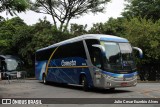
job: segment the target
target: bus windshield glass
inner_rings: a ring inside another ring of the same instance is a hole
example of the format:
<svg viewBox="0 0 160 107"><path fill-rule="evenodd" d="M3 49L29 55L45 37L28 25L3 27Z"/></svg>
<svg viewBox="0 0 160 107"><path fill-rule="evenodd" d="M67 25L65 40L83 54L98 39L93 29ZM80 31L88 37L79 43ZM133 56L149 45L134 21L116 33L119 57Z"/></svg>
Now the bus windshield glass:
<svg viewBox="0 0 160 107"><path fill-rule="evenodd" d="M107 60L108 63L113 64L120 63L121 58L120 54L120 50L118 44L116 43L106 42L108 43L104 43L105 51L105 53Z"/></svg>
<svg viewBox="0 0 160 107"><path fill-rule="evenodd" d="M105 58L102 59L106 59L102 62L104 62L104 69L106 70L110 69L110 71L126 70L130 70L130 71L136 66L132 66L134 65L133 63L132 52L132 48L130 44L128 43L121 43L111 42L107 42L101 41L101 45L104 46L105 52Z"/></svg>
<svg viewBox="0 0 160 107"><path fill-rule="evenodd" d="M5 60L6 62L8 72L9 71L18 70L19 69L21 65L19 61L15 59L9 59L11 58Z"/></svg>
<svg viewBox="0 0 160 107"><path fill-rule="evenodd" d="M132 48L130 44L128 43L119 43L120 51L121 49L122 58L124 61L128 61L132 60L132 55L131 57L132 52Z"/></svg>

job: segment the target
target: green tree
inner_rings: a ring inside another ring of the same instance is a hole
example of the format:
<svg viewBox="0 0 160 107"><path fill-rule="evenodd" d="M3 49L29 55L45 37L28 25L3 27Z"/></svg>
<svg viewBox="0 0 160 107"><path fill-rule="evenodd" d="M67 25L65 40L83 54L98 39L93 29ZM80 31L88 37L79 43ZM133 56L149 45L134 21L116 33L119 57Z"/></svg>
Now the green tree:
<svg viewBox="0 0 160 107"><path fill-rule="evenodd" d="M51 23L46 20L46 18L45 17L42 21L40 18L39 22L34 25L30 26L26 25L27 24L23 22L23 20L18 17L4 21L0 22L0 54L9 54L18 56L25 62L26 68L32 68L26 71L30 71L29 74L34 75L34 72L33 67L34 69L35 54L36 50L40 49L41 48L46 47L53 44L67 39L73 37L73 35L72 35L67 32L62 32L56 29L55 26L52 26Z"/></svg>
<svg viewBox="0 0 160 107"><path fill-rule="evenodd" d="M22 26L26 26L26 25L23 21L23 20L18 17L14 18L13 18L9 20L1 22L0 25L0 46L1 48L0 53L4 53L2 52L6 53L9 52L13 53L10 51L12 51L11 46L12 48L12 38L13 40L15 35L19 30L19 28L20 30Z"/></svg>
<svg viewBox="0 0 160 107"><path fill-rule="evenodd" d="M120 18L115 19L113 18L109 18L109 20L105 23L103 25L103 32L106 34L114 35L122 37L124 36L125 27L124 23L125 25L125 21L126 19L122 17Z"/></svg>
<svg viewBox="0 0 160 107"><path fill-rule="evenodd" d="M154 21L148 19L137 17L139 18L130 18L129 20L123 17L122 18L118 18L116 19L110 18L107 22L103 23L98 23L93 25L93 26L89 31L89 33L98 33L109 34L118 36L123 37L128 39L132 45L133 46L139 47L143 50L144 54L144 55L143 59L136 58L139 56L135 55L137 56L135 59L137 63L138 70L141 77L146 77L146 79L150 80L154 80L158 79L155 77L159 77L160 79L160 49L159 51L160 45L160 20L154 22ZM145 76L148 75L148 77Z"/></svg>
<svg viewBox="0 0 160 107"><path fill-rule="evenodd" d="M69 34L65 32L65 33L62 32L56 29L55 30L55 26L52 26L50 22L45 19L47 18L42 19L44 20L40 19L39 18L39 22L32 26L28 28L29 29L25 31L25 29L21 31L23 33L19 32L20 36L16 36L18 37L14 39L17 40L19 40L14 44L20 44L18 43L22 41L25 43L22 43L20 49L19 54L21 54L24 59L25 57L25 59L28 64L28 65L33 66L34 64L35 56L35 52L39 49L43 48L56 43L61 41L72 37L73 36Z"/></svg>
<svg viewBox="0 0 160 107"><path fill-rule="evenodd" d="M87 29L87 25L83 26L85 25L72 24L71 23L70 33L76 36L83 35L81 34L86 34L87 32L86 27Z"/></svg>
<svg viewBox="0 0 160 107"><path fill-rule="evenodd" d="M160 7L160 0L126 0L128 3L126 7L124 13L123 11L123 16L129 18L137 17L137 16L148 19L151 19L155 21L160 19L160 13L159 15Z"/></svg>
<svg viewBox="0 0 160 107"><path fill-rule="evenodd" d="M79 17L83 15L84 14L91 12L95 13L99 12L103 12L105 8L105 4L111 0L37 0L35 1L37 2L33 3L32 10L36 11L35 12L47 14L51 15L54 22L55 27L57 28L57 21L61 22L60 23L60 29L61 31L65 31L67 29L69 22L71 19Z"/></svg>
<svg viewBox="0 0 160 107"><path fill-rule="evenodd" d="M95 33L106 34L119 36L123 37L125 29L125 24L124 26L125 22L126 19L122 17L122 18L113 19L115 18L109 18L109 20L107 22L103 23L99 23L93 24L93 25L89 31L87 32L91 33Z"/></svg>
<svg viewBox="0 0 160 107"><path fill-rule="evenodd" d="M125 26L125 37L128 38L132 45L135 46L139 47L143 50L144 54L144 58L140 60L139 61L139 65L143 68L139 71L143 71L150 76L147 78L150 80L156 80L156 76L159 74L160 74L160 70L159 65L160 67L160 48L160 20L155 22L155 24L152 20L148 20L140 18L134 18L128 21L126 19Z"/></svg>
<svg viewBox="0 0 160 107"><path fill-rule="evenodd" d="M104 27L103 29L104 25L103 23L95 23L97 24L93 24L93 25L89 31L87 32L89 33L102 34L104 34Z"/></svg>
<svg viewBox="0 0 160 107"><path fill-rule="evenodd" d="M15 13L16 15L16 12L19 12L17 13L22 12L26 11L27 8L29 8L29 0L0 0L0 13L4 11L8 12L9 14L13 16Z"/></svg>

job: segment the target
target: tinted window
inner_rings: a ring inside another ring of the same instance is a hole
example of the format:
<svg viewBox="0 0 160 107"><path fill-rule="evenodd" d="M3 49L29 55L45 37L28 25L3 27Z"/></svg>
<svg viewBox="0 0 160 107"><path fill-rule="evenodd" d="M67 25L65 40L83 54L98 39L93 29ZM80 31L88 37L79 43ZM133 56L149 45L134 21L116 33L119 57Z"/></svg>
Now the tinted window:
<svg viewBox="0 0 160 107"><path fill-rule="evenodd" d="M56 48L51 48L53 49L49 49L42 51L40 51L36 53L36 60L38 61L42 61L47 60L51 57L50 56L55 49Z"/></svg>
<svg viewBox="0 0 160 107"><path fill-rule="evenodd" d="M84 46L82 41L78 41L80 42L71 43L64 45L60 46L55 53L52 58L55 59L63 58L74 57L80 57L86 59L86 56Z"/></svg>
<svg viewBox="0 0 160 107"><path fill-rule="evenodd" d="M93 64L93 65L101 67L101 63L100 65L101 61L100 57L101 53L99 49L92 46L94 44L99 44L99 41L94 39L88 39L90 40L86 40L86 42L90 56L91 60Z"/></svg>

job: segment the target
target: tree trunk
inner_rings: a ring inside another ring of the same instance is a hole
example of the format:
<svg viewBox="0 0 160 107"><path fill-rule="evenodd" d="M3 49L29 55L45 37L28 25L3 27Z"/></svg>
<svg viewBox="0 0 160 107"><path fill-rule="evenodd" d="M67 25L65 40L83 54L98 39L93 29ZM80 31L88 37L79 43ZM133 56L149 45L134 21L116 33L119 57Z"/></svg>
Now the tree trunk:
<svg viewBox="0 0 160 107"><path fill-rule="evenodd" d="M67 29L69 22L71 18L68 18L68 19L65 26L63 30L65 32Z"/></svg>
<svg viewBox="0 0 160 107"><path fill-rule="evenodd" d="M63 27L64 23L63 21L59 22L61 23L60 26L59 30L62 31L63 31Z"/></svg>

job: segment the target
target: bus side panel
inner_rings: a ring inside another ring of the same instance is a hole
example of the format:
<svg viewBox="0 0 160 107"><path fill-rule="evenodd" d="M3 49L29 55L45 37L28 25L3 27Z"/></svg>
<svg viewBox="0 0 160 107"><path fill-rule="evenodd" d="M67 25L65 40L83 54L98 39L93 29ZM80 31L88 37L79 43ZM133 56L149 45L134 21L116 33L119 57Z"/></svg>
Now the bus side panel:
<svg viewBox="0 0 160 107"><path fill-rule="evenodd" d="M80 75L83 73L84 74L85 74L90 85L92 86L93 83L92 80L90 72L86 62L85 59L78 57L69 57L71 58L55 59L51 60L51 61L48 67L47 79L48 81L52 81L60 83L78 84L79 84Z"/></svg>
<svg viewBox="0 0 160 107"><path fill-rule="evenodd" d="M36 79L41 80L42 80L42 75L45 71L46 67L46 62L48 61L36 61L35 66L35 73Z"/></svg>
<svg viewBox="0 0 160 107"><path fill-rule="evenodd" d="M89 75L90 75L89 73L89 69L87 68L50 68L48 71L47 80L50 81L61 83L75 84L79 84L79 78L81 74L81 73L85 74L89 82L90 80L91 82L91 79Z"/></svg>

